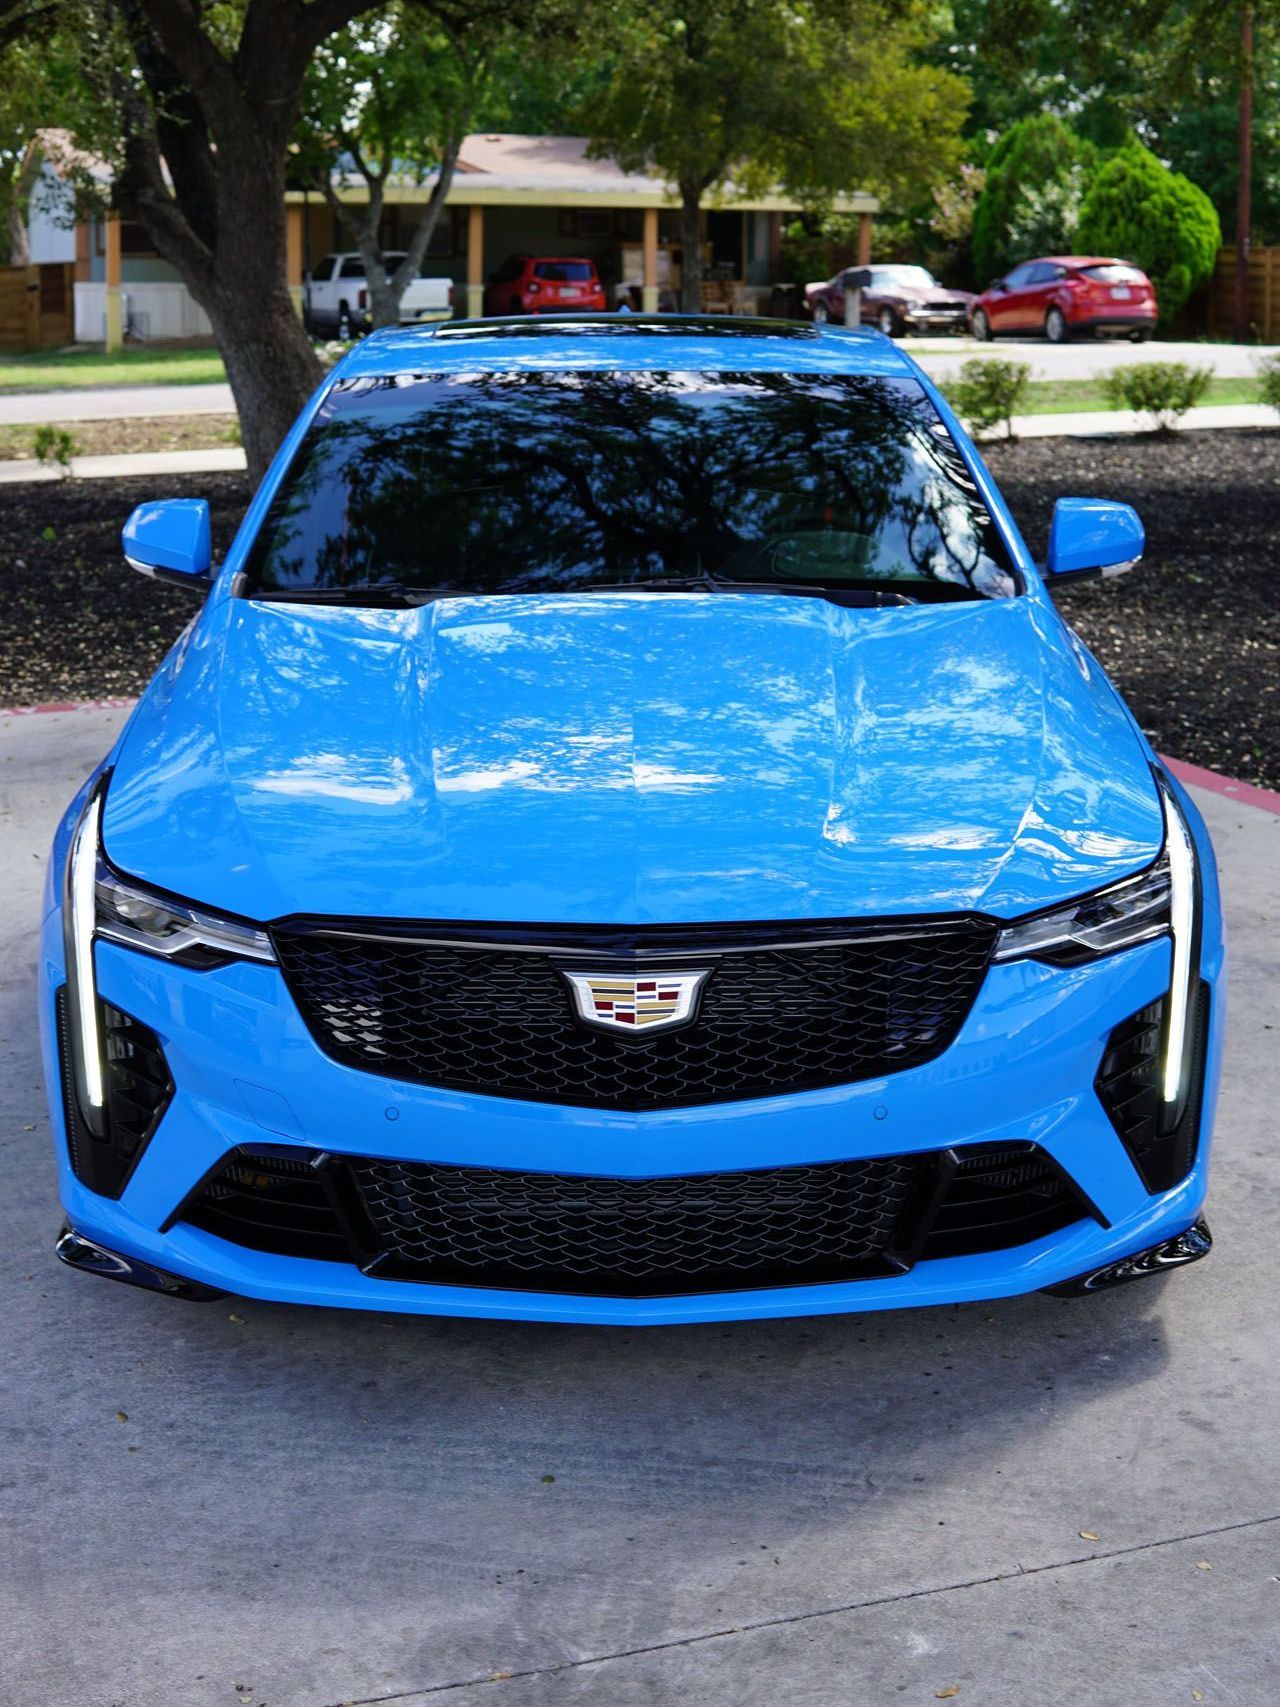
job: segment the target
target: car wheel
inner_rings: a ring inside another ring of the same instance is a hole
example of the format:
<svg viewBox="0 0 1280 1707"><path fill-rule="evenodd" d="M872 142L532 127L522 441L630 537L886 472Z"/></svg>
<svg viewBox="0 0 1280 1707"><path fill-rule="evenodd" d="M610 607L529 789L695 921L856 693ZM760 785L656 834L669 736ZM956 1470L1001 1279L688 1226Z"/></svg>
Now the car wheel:
<svg viewBox="0 0 1280 1707"><path fill-rule="evenodd" d="M1066 342L1068 338L1068 328L1063 311L1054 305L1047 312L1044 329L1046 337L1050 343L1059 344Z"/></svg>
<svg viewBox="0 0 1280 1707"><path fill-rule="evenodd" d="M887 307L883 307L878 312L876 319L877 328L883 335L893 338L900 337L902 330L901 323L893 310Z"/></svg>
<svg viewBox="0 0 1280 1707"><path fill-rule="evenodd" d="M971 319L971 327L974 337L981 342L992 341L992 332L989 320L984 310L979 308L973 311Z"/></svg>
<svg viewBox="0 0 1280 1707"><path fill-rule="evenodd" d="M1137 329L1129 333L1129 341L1136 344L1141 344L1149 341L1152 335L1150 329Z"/></svg>
<svg viewBox="0 0 1280 1707"><path fill-rule="evenodd" d="M354 336L353 323L348 305L344 301L339 308L336 329L337 338L342 341L350 341Z"/></svg>
<svg viewBox="0 0 1280 1707"><path fill-rule="evenodd" d="M812 319L815 324L827 324L830 318L827 304L820 299L812 304Z"/></svg>

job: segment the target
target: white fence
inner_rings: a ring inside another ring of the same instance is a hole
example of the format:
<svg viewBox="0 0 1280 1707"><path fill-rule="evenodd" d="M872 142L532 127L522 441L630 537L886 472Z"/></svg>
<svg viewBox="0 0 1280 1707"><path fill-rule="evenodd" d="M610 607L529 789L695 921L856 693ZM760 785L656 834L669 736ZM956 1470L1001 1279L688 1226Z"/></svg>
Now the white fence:
<svg viewBox="0 0 1280 1707"><path fill-rule="evenodd" d="M131 283L122 289L122 318L127 336L143 341L196 338L211 335L211 326L205 314L181 283ZM106 285L101 283L77 282L74 287L74 334L76 342L104 342L106 334Z"/></svg>

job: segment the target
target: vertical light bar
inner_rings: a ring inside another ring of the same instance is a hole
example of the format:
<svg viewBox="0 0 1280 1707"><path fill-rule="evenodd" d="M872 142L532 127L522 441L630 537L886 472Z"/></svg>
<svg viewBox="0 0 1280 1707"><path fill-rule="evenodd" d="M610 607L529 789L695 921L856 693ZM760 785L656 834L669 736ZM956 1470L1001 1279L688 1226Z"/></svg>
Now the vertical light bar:
<svg viewBox="0 0 1280 1707"><path fill-rule="evenodd" d="M104 1102L102 1045L93 958L95 915L95 892L102 797L100 789L91 796L74 835L69 862L68 903L70 910L69 944L73 962L72 988L79 1087L85 1106L83 1111L92 1124L97 1115L99 1124Z"/></svg>
<svg viewBox="0 0 1280 1707"><path fill-rule="evenodd" d="M1176 1105L1181 1098L1195 934L1196 878L1195 852L1188 827L1170 791L1162 789L1171 890L1170 909L1173 945L1172 972L1168 1001L1168 1016L1163 1065L1162 1096L1164 1103Z"/></svg>

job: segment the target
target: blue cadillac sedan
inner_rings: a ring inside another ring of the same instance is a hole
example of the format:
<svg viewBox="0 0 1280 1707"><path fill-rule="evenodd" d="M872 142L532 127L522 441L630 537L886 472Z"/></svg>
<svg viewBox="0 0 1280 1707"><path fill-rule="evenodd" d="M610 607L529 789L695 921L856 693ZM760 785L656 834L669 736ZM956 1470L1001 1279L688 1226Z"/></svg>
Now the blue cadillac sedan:
<svg viewBox="0 0 1280 1707"><path fill-rule="evenodd" d="M69 1264L162 1291L425 1313L634 1324L848 1311L1103 1287L1192 1261L1210 1248L1202 1213L1221 1048L1224 946L1213 855L1201 818L1052 600L1057 582L1128 569L1142 552L1142 526L1127 505L1063 498L1038 565L947 402L909 358L878 334L755 321L630 316L462 323L374 335L333 370L282 447L222 564L212 566L207 505L187 499L141 505L123 531L134 567L199 591L204 602L56 833L42 935L39 1010L65 1223L56 1248Z"/></svg>

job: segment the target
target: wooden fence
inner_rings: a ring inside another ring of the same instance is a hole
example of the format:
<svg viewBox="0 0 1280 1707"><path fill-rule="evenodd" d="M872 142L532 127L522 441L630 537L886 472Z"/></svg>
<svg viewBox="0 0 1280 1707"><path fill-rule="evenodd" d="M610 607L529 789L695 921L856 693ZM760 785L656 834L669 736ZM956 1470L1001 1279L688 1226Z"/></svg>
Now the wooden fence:
<svg viewBox="0 0 1280 1707"><path fill-rule="evenodd" d="M73 292L74 265L70 263L48 263L23 267L0 267L0 351L27 351L72 343L74 299Z"/></svg>
<svg viewBox="0 0 1280 1707"><path fill-rule="evenodd" d="M1252 336L1264 343L1280 342L1280 246L1264 247L1251 248L1248 264L1248 315ZM1219 250L1208 293L1208 331L1210 336L1230 338L1234 332L1236 264L1236 247L1226 246Z"/></svg>

